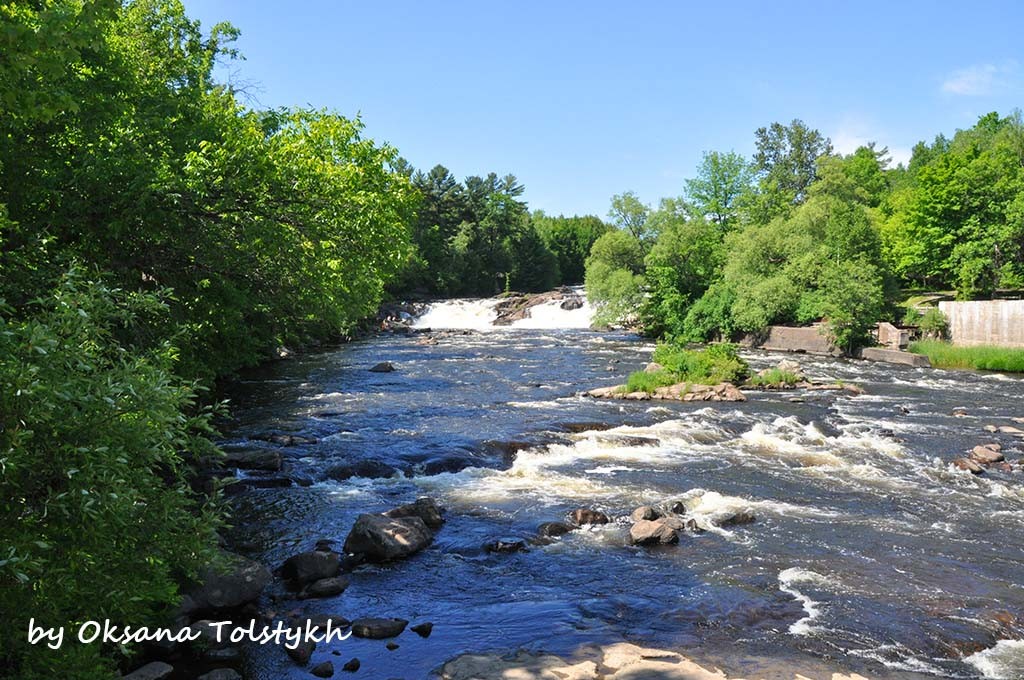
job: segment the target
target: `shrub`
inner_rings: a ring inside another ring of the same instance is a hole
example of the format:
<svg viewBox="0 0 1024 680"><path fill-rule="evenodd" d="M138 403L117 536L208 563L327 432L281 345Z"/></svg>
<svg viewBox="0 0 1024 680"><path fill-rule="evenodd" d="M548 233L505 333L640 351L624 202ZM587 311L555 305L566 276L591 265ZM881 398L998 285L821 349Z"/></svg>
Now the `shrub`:
<svg viewBox="0 0 1024 680"><path fill-rule="evenodd" d="M905 327L918 326L923 316L913 307L907 307L901 324Z"/></svg>
<svg viewBox="0 0 1024 680"><path fill-rule="evenodd" d="M638 371L630 374L624 389L625 392L644 392L653 393L657 388L675 384L679 382L674 375L667 371L662 370L655 372Z"/></svg>
<svg viewBox="0 0 1024 680"><path fill-rule="evenodd" d="M749 373L747 364L739 355L735 345L727 343L712 344L702 350L691 350L672 344L659 344L654 353L653 360L663 366L665 370L676 378L675 382L690 382L702 384L716 384L722 382L738 383L743 381Z"/></svg>
<svg viewBox="0 0 1024 680"><path fill-rule="evenodd" d="M177 603L176 581L213 559L219 513L215 503L193 494L186 481L189 457L213 457L217 451L205 435L210 434L210 410L196 407L196 385L173 376L176 349L165 343L148 350L132 346L125 338L135 337L137 320L166 312L161 298L151 294L132 294L106 288L71 272L51 295L28 308L29 315L17 321L0 307L0 562L0 611L5 612L4 631L0 638L0 666L20 678L64 676L80 678L105 677L111 669L100 645L65 644L59 652L25 643L29 617L44 626L65 625L70 632L82 621L110 618L114 624L138 626L156 621L161 610Z"/></svg>
<svg viewBox="0 0 1024 680"><path fill-rule="evenodd" d="M946 337L948 333L948 322L943 312L936 307L927 310L920 318L918 325L926 338L940 340Z"/></svg>

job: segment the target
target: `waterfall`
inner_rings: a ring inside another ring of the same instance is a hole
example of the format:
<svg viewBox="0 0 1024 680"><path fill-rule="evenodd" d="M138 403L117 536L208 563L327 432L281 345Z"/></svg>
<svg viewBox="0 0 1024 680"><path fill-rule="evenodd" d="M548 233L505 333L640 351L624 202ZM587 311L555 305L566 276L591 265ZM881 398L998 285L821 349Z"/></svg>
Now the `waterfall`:
<svg viewBox="0 0 1024 680"><path fill-rule="evenodd" d="M505 325L494 325L499 316L497 306L508 298L500 297L481 299L452 299L431 303L423 314L414 320L413 326L417 328L458 329L468 329L480 331L497 331L505 328L520 329L586 329L591 326L593 310L587 300L582 286L574 287L561 295L548 293L527 297L526 317ZM567 300L579 297L583 305L573 309L563 309L561 305ZM551 297L529 305L530 298L538 299L541 296Z"/></svg>

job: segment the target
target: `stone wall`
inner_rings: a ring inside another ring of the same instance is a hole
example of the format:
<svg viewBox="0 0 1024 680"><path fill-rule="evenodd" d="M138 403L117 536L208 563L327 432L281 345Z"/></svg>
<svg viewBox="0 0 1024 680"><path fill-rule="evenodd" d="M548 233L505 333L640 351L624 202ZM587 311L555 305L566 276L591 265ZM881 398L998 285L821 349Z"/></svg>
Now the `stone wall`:
<svg viewBox="0 0 1024 680"><path fill-rule="evenodd" d="M1024 348L1024 300L994 300L996 301L940 302L939 307L949 321L950 338L954 345L992 345Z"/></svg>
<svg viewBox="0 0 1024 680"><path fill-rule="evenodd" d="M807 327L770 326L766 337L758 340L749 338L743 343L768 350L786 351L838 356L843 353L830 342L822 323Z"/></svg>

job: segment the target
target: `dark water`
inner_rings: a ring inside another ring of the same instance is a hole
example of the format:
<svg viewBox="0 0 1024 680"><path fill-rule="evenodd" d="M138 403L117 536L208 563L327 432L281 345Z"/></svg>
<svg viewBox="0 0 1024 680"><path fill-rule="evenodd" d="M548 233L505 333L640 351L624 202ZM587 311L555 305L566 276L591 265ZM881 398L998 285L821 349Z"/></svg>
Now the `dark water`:
<svg viewBox="0 0 1024 680"><path fill-rule="evenodd" d="M237 496L234 540L271 566L325 538L342 543L356 516L431 494L448 508L448 521L430 548L405 562L356 570L350 589L338 598L268 604L276 612L335 613L348 617L393 616L436 624L429 640L406 632L393 652L381 642L351 639L315 653L313 663L361 658L363 678L421 678L458 653L533 649L565 654L585 644L627 641L675 649L738 674L755 671L772 678L771 668L746 665L745 659L772 655L794 666L815 662L876 677L1024 677L1024 650L1009 642L964 662L963 657L1024 633L1024 473L989 472L980 478L952 470L947 463L979 443L998 441L1011 462L1024 456L1019 438L982 429L1024 415L1024 381L998 376L809 358L801 361L809 375L861 384L868 394L854 397L828 392L751 393L747 403L726 404L596 401L573 396L581 389L618 382L649 360L651 346L630 336L576 331L508 330L488 333L385 336L273 365L233 388L234 421L228 429L231 446L271 446L253 438L274 431L316 438L318 443L281 448L289 475L315 480L313 486L249 491ZM709 531L656 551L629 547L626 517L635 506L684 498L698 504L693 516ZM499 537L531 538L538 526L582 505L604 510L618 522L572 533L552 544L514 555L488 555L480 546ZM310 677L275 648L250 649L248 672L255 678ZM322 481L330 465L376 460L401 470L393 479ZM716 526L717 518L739 507L754 511L756 523L726 529ZM367 368L382 360L395 362L395 373L370 373ZM754 367L768 366L780 356L750 355Z"/></svg>

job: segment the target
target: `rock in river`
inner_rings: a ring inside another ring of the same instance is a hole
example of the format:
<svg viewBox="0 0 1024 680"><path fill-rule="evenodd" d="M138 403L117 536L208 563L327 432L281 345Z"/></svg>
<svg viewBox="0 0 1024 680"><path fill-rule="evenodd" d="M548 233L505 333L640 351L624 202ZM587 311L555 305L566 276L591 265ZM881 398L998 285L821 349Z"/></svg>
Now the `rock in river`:
<svg viewBox="0 0 1024 680"><path fill-rule="evenodd" d="M405 629L408 624L408 621L396 618L360 618L352 622L352 632L355 637L370 639L383 639L395 637L401 634Z"/></svg>
<svg viewBox="0 0 1024 680"><path fill-rule="evenodd" d="M368 459L344 464L335 465L327 469L324 474L326 478L338 481L345 481L354 477L370 479L387 478L394 476L397 471L394 467L382 462Z"/></svg>
<svg viewBox="0 0 1024 680"><path fill-rule="evenodd" d="M334 577L320 579L309 584L301 592L300 597L304 599L321 598L333 597L341 594L347 589L350 584L349 578L342 576L336 576Z"/></svg>
<svg viewBox="0 0 1024 680"><path fill-rule="evenodd" d="M986 446L975 446L970 455L970 458L979 463L984 464L992 464L1000 462L1004 460L1004 455L1000 452Z"/></svg>
<svg viewBox="0 0 1024 680"><path fill-rule="evenodd" d="M519 552L528 552L525 541L513 538L505 538L487 542L483 547L486 552L500 554L509 554Z"/></svg>
<svg viewBox="0 0 1024 680"><path fill-rule="evenodd" d="M368 561L383 562L406 557L424 548L432 541L433 535L423 520L418 517L403 517L395 518L382 515L364 514L358 517L344 544L345 552L361 556Z"/></svg>
<svg viewBox="0 0 1024 680"><path fill-rule="evenodd" d="M322 678L329 678L334 676L334 667L332 661L325 661L313 667L310 672L314 676Z"/></svg>
<svg viewBox="0 0 1024 680"><path fill-rule="evenodd" d="M569 518L575 524L581 526L591 524L607 524L610 520L606 514L602 512L588 508L579 508L571 512Z"/></svg>
<svg viewBox="0 0 1024 680"><path fill-rule="evenodd" d="M639 520L630 528L630 542L635 545L653 545L657 544L666 545L678 543L680 532L695 528L694 520L685 520L675 517L666 517L654 520Z"/></svg>
<svg viewBox="0 0 1024 680"><path fill-rule="evenodd" d="M971 472L973 474L978 475L983 473L983 467L977 462L968 458L960 458L951 462L953 466L959 469Z"/></svg>
<svg viewBox="0 0 1024 680"><path fill-rule="evenodd" d="M630 517L632 521L637 522L643 520L651 521L656 520L662 517L662 513L653 507L644 505L637 508L631 513Z"/></svg>
<svg viewBox="0 0 1024 680"><path fill-rule="evenodd" d="M396 370L393 364L386 361L378 363L369 369L370 372L381 373L393 372Z"/></svg>
<svg viewBox="0 0 1024 680"><path fill-rule="evenodd" d="M182 611L186 614L233 609L254 601L259 597L263 589L271 579L270 571L262 564L237 556L230 556L230 566L225 573L209 567L201 572L199 582L186 590L182 605Z"/></svg>
<svg viewBox="0 0 1024 680"><path fill-rule="evenodd" d="M427 527L435 530L440 528L444 523L443 510L433 498L423 497L412 503L396 507L384 513L385 516L393 518L416 517L422 520Z"/></svg>
<svg viewBox="0 0 1024 680"><path fill-rule="evenodd" d="M573 531L576 527L565 522L559 522L546 522L541 524L538 528L538 536L548 538L561 536Z"/></svg>
<svg viewBox="0 0 1024 680"><path fill-rule="evenodd" d="M333 577L339 573L342 559L339 554L331 551L316 550L298 554L287 559L282 566L281 571L282 577L300 587L313 582Z"/></svg>
<svg viewBox="0 0 1024 680"><path fill-rule="evenodd" d="M269 471L279 471L282 466L282 458L279 452L265 449L236 449L225 452L224 465L228 467Z"/></svg>

